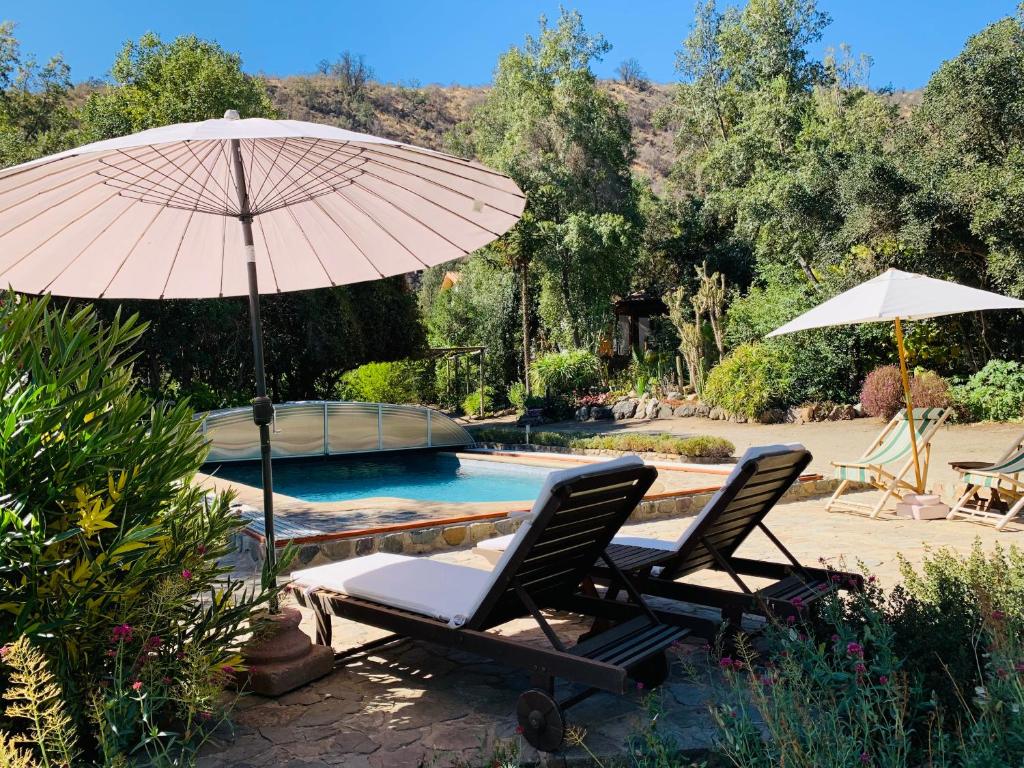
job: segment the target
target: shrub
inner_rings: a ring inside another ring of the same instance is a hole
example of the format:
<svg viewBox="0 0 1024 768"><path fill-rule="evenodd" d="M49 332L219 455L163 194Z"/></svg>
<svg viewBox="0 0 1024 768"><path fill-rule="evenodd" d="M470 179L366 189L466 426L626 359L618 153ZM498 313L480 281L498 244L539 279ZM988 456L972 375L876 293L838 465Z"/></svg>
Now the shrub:
<svg viewBox="0 0 1024 768"><path fill-rule="evenodd" d="M991 360L979 371L968 379L966 383L955 388L954 393L955 400L975 419L984 420L1013 420L1024 416L1024 367L1020 363L997 360Z"/></svg>
<svg viewBox="0 0 1024 768"><path fill-rule="evenodd" d="M877 368L866 376L860 395L860 401L866 414L889 420L905 407L905 398L900 370L895 364ZM911 377L911 394L914 407L949 407L952 401L952 394L948 382L942 377L932 371L923 371Z"/></svg>
<svg viewBox="0 0 1024 768"><path fill-rule="evenodd" d="M419 401L419 381L422 371L422 364L415 361L401 361L368 363L343 374L338 386L338 394L344 400L401 404L406 403L415 403Z"/></svg>
<svg viewBox="0 0 1024 768"><path fill-rule="evenodd" d="M575 349L543 355L537 358L531 363L530 370L531 382L538 393L550 398L564 398L598 384L601 377L601 363L597 355L587 350Z"/></svg>
<svg viewBox="0 0 1024 768"><path fill-rule="evenodd" d="M474 390L463 400L462 407L463 414L467 416L472 416L480 414L480 390ZM484 387L484 414L493 412L494 408L494 393L492 387Z"/></svg>
<svg viewBox="0 0 1024 768"><path fill-rule="evenodd" d="M768 654L757 659L748 650L719 660L727 681L716 714L722 751L738 766L790 765L959 766L1020 765L1024 757L1024 688L1022 604L1024 600L1024 553L998 549L988 556L977 546L967 559L949 550L926 556L920 574L904 563L905 587L887 595L869 579L865 593L822 599L818 623L770 628Z"/></svg>
<svg viewBox="0 0 1024 768"><path fill-rule="evenodd" d="M709 374L704 389L703 400L711 405L720 407L729 412L755 418L769 409L789 405L789 397L792 384L792 368L790 360L780 347L773 344L744 344L729 353Z"/></svg>
<svg viewBox="0 0 1024 768"><path fill-rule="evenodd" d="M6 298L0 309L0 388L5 393L4 418L0 425L0 582L0 647L25 639L45 657L86 762L125 763L166 747L185 762L208 730L203 718L219 709L222 669L239 663L238 651L253 612L270 594L247 592L218 562L231 554L230 538L241 526L227 495L209 495L191 482L207 451L187 403L157 407L139 391L132 377L132 347L144 329L134 318L101 323L90 306L77 312L52 310L47 300ZM16 675L0 669L0 688L16 683ZM144 697L151 716L149 724L139 715ZM20 717L14 720L15 730L28 727ZM280 569L287 568L290 551L280 559Z"/></svg>
<svg viewBox="0 0 1024 768"><path fill-rule="evenodd" d="M683 438L668 434L654 434L626 433L611 435L594 435L583 432L541 432L530 433L530 443L537 445L586 449L598 449L640 453L654 452L696 457L726 459L733 455L736 447L729 441L720 437L701 435ZM471 431L476 441L512 444L521 444L525 442L525 431L513 428L484 428Z"/></svg>

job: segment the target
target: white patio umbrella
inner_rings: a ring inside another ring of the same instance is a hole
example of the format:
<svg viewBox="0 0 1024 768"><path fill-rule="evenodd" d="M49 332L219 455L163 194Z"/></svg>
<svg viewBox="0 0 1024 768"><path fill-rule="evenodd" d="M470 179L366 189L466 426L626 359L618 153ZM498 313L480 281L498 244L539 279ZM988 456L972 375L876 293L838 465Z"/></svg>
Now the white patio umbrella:
<svg viewBox="0 0 1024 768"><path fill-rule="evenodd" d="M873 322L892 321L895 325L895 333L915 466L915 477L918 490L923 492L913 413L913 408L903 335L902 320L918 320L958 313L997 309L1024 309L1024 302L997 294L917 274L891 269L874 278L838 295L771 332L770 337L808 329Z"/></svg>
<svg viewBox="0 0 1024 768"><path fill-rule="evenodd" d="M0 284L23 293L111 299L201 298L249 295L256 383L253 414L260 433L268 564L275 560L270 435L273 407L266 391L258 294L338 286L410 272L467 255L503 234L516 223L526 203L523 194L509 178L477 163L446 154L328 126L289 120L243 119L232 109L221 119L167 126L84 146L0 171Z"/></svg>

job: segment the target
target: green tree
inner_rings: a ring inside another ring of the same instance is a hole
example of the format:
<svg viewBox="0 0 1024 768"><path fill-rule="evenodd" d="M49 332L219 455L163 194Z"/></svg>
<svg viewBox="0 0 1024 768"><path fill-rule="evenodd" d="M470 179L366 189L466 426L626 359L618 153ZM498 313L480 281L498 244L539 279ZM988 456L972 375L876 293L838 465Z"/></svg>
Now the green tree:
<svg viewBox="0 0 1024 768"><path fill-rule="evenodd" d="M74 119L67 102L71 85L69 67L58 54L43 65L39 65L34 58L22 54L19 42L14 35L15 25L10 22L0 22L0 167L27 161L43 155L61 150L71 145L74 140Z"/></svg>
<svg viewBox="0 0 1024 768"><path fill-rule="evenodd" d="M226 51L217 44L191 35L179 37L168 43L148 32L137 41L129 41L118 54L111 68L113 86L92 94L82 109L83 126L94 139L115 137L162 125L222 117L226 109L236 109L244 117L276 117L263 81L242 72L240 55Z"/></svg>
<svg viewBox="0 0 1024 768"><path fill-rule="evenodd" d="M610 296L628 287L636 250L637 207L630 171L633 154L630 126L622 105L599 86L590 66L611 48L603 37L586 33L579 13L563 11L554 27L542 18L538 37L528 36L522 47L513 47L500 58L491 91L453 139L456 147L509 174L527 194L530 217L524 227L536 226L539 237L519 235L514 264L536 263L541 283L541 306L545 330L555 342L579 346L597 336L611 317ZM527 278L528 270L518 265L521 282Z"/></svg>

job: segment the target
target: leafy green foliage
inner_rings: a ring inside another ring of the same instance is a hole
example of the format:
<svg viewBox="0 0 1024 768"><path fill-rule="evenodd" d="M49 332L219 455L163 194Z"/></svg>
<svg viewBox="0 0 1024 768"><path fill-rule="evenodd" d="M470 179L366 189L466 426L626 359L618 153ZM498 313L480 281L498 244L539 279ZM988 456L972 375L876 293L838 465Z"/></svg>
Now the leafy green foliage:
<svg viewBox="0 0 1024 768"><path fill-rule="evenodd" d="M1024 757L1024 675L1019 664L1022 653L1021 601L1024 596L1024 561L1019 550L984 552L978 544L967 558L945 549L925 557L921 573L903 563L904 586L887 595L869 578L866 591L841 598L834 595L823 598L818 622L773 627L769 632L770 651L757 657L744 642L737 659L727 655L718 660L726 681L716 713L722 752L738 766L790 765L963 766L1017 765Z"/></svg>
<svg viewBox="0 0 1024 768"><path fill-rule="evenodd" d="M464 399L462 403L462 413L468 416L474 416L480 414L481 393L478 389L471 392ZM485 387L483 400L484 404L483 409L484 414L493 412L494 408L494 393L493 389L489 387Z"/></svg>
<svg viewBox="0 0 1024 768"><path fill-rule="evenodd" d="M563 352L556 352L541 356L532 362L530 372L531 382L535 391L550 398L565 397L584 390L599 383L601 376L601 360L593 353L584 349L571 349Z"/></svg>
<svg viewBox="0 0 1024 768"><path fill-rule="evenodd" d="M229 539L242 525L225 495L212 496L191 482L207 451L187 403L156 406L139 391L132 375L133 350L144 328L135 317L102 322L90 308L54 310L49 301L6 296L0 309L0 387L5 393L5 410L0 426L0 592L0 646L26 636L44 655L77 730L79 746L91 755L100 737L95 722L88 717L92 697L103 696L102 682L112 674L111 638L137 632L137 675L147 675L151 661L170 676L168 704L156 713L162 721L215 710L213 687L197 688L176 671L178 654L198 660L206 678L235 663L253 611L270 597L269 593L247 591L218 562L232 551ZM137 718L121 722L121 754L127 754L144 738ZM281 557L279 568L287 568L290 550Z"/></svg>
<svg viewBox="0 0 1024 768"><path fill-rule="evenodd" d="M756 418L770 408L784 407L790 403L793 382L791 360L783 349L773 344L746 344L738 347L728 354L709 374L705 385L703 398L706 403L720 407L730 413Z"/></svg>
<svg viewBox="0 0 1024 768"><path fill-rule="evenodd" d="M343 400L377 403L390 403L397 404L414 403L419 401L419 383L424 367L421 362L405 361L367 363L342 375L338 385L338 394Z"/></svg>
<svg viewBox="0 0 1024 768"><path fill-rule="evenodd" d="M724 459L731 457L735 451L735 446L728 440L714 436L700 435L683 438L669 434L638 434L632 433L597 435L581 432L552 432L536 431L530 433L530 444L574 448L612 450L638 453L653 452L694 457ZM509 444L524 444L526 440L525 432L517 429L488 427L471 430L476 441Z"/></svg>
<svg viewBox="0 0 1024 768"><path fill-rule="evenodd" d="M991 360L982 369L972 376L963 384L954 388L954 397L957 403L966 409L973 418L981 420L1009 420L1020 419L1024 414L1024 366L1017 362L998 360Z"/></svg>

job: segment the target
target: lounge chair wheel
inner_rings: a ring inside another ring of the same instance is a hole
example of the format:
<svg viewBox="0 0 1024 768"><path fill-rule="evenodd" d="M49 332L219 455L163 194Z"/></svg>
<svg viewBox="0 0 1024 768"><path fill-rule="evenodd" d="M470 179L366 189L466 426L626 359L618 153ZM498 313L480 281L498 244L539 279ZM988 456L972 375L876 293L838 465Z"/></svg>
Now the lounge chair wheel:
<svg viewBox="0 0 1024 768"><path fill-rule="evenodd" d="M631 670L630 675L637 683L642 684L645 689L652 689L660 685L668 676L670 669L668 658L664 652L652 656Z"/></svg>
<svg viewBox="0 0 1024 768"><path fill-rule="evenodd" d="M539 751L550 752L558 750L564 741L565 723L561 709L555 700L544 691L537 689L530 689L521 694L517 703L517 717L524 736L528 743Z"/></svg>

